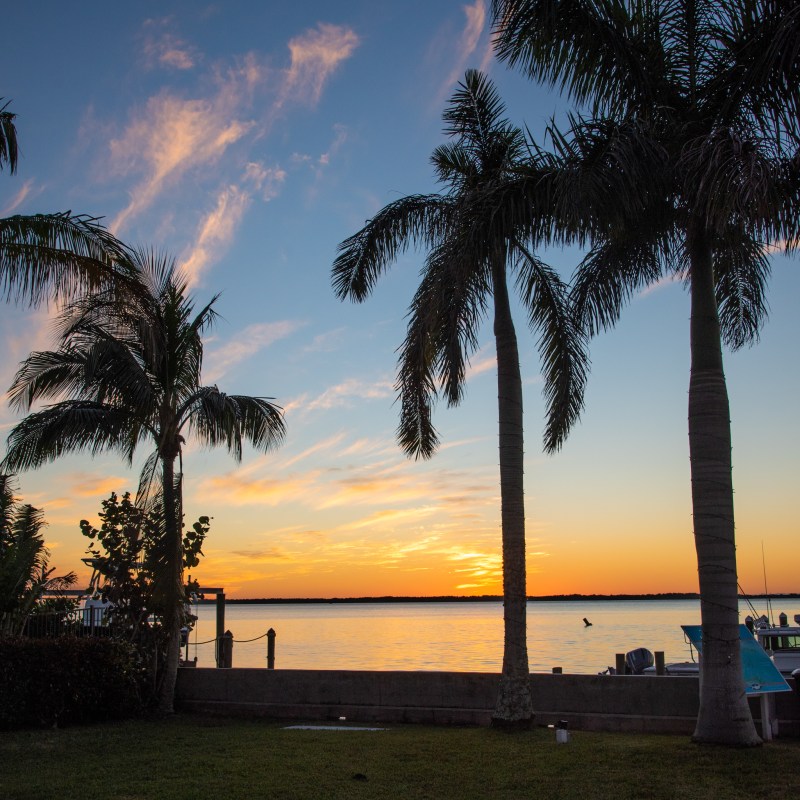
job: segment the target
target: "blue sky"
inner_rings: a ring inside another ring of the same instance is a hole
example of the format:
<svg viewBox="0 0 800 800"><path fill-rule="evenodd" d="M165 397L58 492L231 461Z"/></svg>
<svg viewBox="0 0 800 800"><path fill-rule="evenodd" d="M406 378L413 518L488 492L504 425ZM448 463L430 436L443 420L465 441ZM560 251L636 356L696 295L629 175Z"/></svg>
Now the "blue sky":
<svg viewBox="0 0 800 800"><path fill-rule="evenodd" d="M0 214L67 210L99 216L127 242L170 253L187 269L198 301L220 292L221 321L207 341L204 379L228 392L273 396L285 409L289 435L282 450L265 456L248 452L241 466L189 442L185 455L187 512L215 518L198 577L237 596L298 596L498 593L500 561L494 354L490 325L484 326L461 408L436 410L443 448L429 463L407 461L395 445L394 365L422 256L405 253L365 305L340 304L329 286L336 245L394 198L436 189L428 158L442 139L441 111L466 67L483 68L495 79L513 120L541 138L548 119L567 108L555 93L524 80L492 59L485 0L380 4L350 0L282 5L246 2L34 3L5 9L0 96L12 100L22 149L17 176L0 175ZM531 593L695 591L686 421L689 299L680 284L666 284L636 296L615 331L594 340L586 412L560 455L541 455L543 407L536 344L517 313L525 387L527 520ZM798 591L800 506L797 496L800 386L797 259L775 256L770 318L758 347L725 356L732 411L740 578L747 592L763 589L761 547L763 542L771 591ZM53 561L63 570L78 569L85 546L77 520L95 515L108 492L135 488L137 471L112 456L74 456L20 477L22 497L46 510ZM0 379L6 388L29 350L48 347L49 311L5 307L0 322ZM581 253L557 250L543 255L568 278ZM2 403L0 432L7 432L17 417Z"/></svg>

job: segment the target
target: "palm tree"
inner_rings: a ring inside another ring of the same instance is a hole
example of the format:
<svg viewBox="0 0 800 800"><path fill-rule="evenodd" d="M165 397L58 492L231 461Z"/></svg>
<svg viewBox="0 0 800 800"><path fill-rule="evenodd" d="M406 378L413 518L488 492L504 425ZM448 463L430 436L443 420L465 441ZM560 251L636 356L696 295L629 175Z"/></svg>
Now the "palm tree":
<svg viewBox="0 0 800 800"><path fill-rule="evenodd" d="M556 206L588 221L592 247L579 268L573 292L578 314L590 335L613 326L630 294L667 274L682 276L689 287L691 307L690 341L689 436L695 543L697 552L703 634L700 708L693 740L747 745L759 742L745 697L739 642L729 406L722 359L722 342L734 348L753 342L766 315L764 293L769 271L767 242L798 240L797 166L786 144L797 140L798 124L780 105L797 102L795 85L786 83L779 56L757 62L751 45L772 22L763 14L770 2L703 0L493 0L498 55L533 78L559 85L588 112L588 118L573 118L570 135L553 134L563 168Z"/></svg>
<svg viewBox="0 0 800 800"><path fill-rule="evenodd" d="M46 525L43 512L28 504L20 503L14 496L15 486L11 476L0 474L0 635L17 635L22 632L31 613L45 592L59 591L72 585L77 578L73 572L62 576L53 576L55 568L49 566L49 555L42 533L42 528Z"/></svg>
<svg viewBox="0 0 800 800"><path fill-rule="evenodd" d="M0 219L0 295L8 300L23 301L36 306L48 299L62 299L76 296L80 292L126 278L129 262L127 248L102 226L98 218L66 212L49 214L19 215ZM0 171L6 166L12 175L17 169L18 147L14 113L9 112L7 103L0 108Z"/></svg>
<svg viewBox="0 0 800 800"><path fill-rule="evenodd" d="M493 195L513 175L528 153L525 136L503 118L505 108L491 82L477 71L468 71L444 113L445 131L454 140L435 149L432 160L438 179L448 187L444 194L407 196L383 208L363 229L343 242L331 274L337 296L363 302L385 268L409 245L422 245L427 251L421 282L411 305L406 338L400 351L397 386L402 407L397 439L409 456L430 458L439 444L431 412L440 391L450 406L459 404L464 394L468 357L475 351L480 327L492 304L498 375L499 437L505 635L502 673L494 719L495 725L527 726L532 718L526 633L526 588L522 388L517 340L509 302L509 274L513 275L532 329L539 334L549 412L544 446L549 452L558 449L581 411L585 369L582 340L570 322L565 288L556 273L532 255L529 239L494 212Z"/></svg>
<svg viewBox="0 0 800 800"><path fill-rule="evenodd" d="M182 539L182 467L176 472L176 462L181 460L184 434L192 433L205 446L223 446L240 462L244 440L265 452L279 445L286 434L281 410L267 398L225 394L216 387L200 385L203 350L202 334L214 324L216 296L197 312L184 278L175 270L173 261L137 250L133 255L141 289L122 306L113 290L89 295L70 304L62 315L59 350L33 353L20 367L9 393L13 407L26 411L39 400L58 401L26 417L12 429L3 466L13 470L33 468L69 452L116 450L131 463L139 444L147 440L156 446L142 473L141 489L148 487L159 469L164 551L163 581L160 589L166 609L163 624L168 643L158 707L164 713L171 711L178 664L184 593Z"/></svg>

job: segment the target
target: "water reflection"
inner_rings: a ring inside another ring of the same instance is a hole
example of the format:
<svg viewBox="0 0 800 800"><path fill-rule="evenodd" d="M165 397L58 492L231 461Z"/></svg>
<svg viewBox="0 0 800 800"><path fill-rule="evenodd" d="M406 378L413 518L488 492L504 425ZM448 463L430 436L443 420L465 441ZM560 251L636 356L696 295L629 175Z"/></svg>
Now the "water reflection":
<svg viewBox="0 0 800 800"><path fill-rule="evenodd" d="M276 632L276 668L291 669L430 670L497 672L501 668L503 628L501 602L460 602L452 603L388 603L273 605L227 605L226 626L235 636L233 663L238 667L266 667L267 638L248 643L242 641L262 636L271 626ZM528 603L528 645L531 671L548 671L559 666L569 673L596 673L614 664L615 655L640 647L665 651L667 661L686 660L690 654L679 625L699 623L699 603L695 600L667 600L659 601L581 601L559 602L533 601ZM194 645L215 637L215 606L206 604L197 608L200 619L189 648L190 659L197 655L199 666L214 666L214 644ZM594 624L586 628L582 617L586 617Z"/></svg>

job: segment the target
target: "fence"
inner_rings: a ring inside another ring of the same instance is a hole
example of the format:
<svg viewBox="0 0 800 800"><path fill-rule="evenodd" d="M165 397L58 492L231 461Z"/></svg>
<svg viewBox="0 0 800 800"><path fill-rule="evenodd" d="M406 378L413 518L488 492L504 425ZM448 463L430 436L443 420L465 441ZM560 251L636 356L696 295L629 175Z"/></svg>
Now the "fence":
<svg viewBox="0 0 800 800"><path fill-rule="evenodd" d="M30 615L26 620L21 632L22 636L30 638L56 638L62 636L111 636L113 629L109 624L107 612L105 608L97 608L74 609L66 611L39 613Z"/></svg>
<svg viewBox="0 0 800 800"><path fill-rule="evenodd" d="M192 642L191 646L197 648L198 646L214 644L215 648L215 660L217 668L231 668L233 664L233 648L235 641L244 644L266 639L267 643L267 669L275 669L275 652L276 632L271 627L266 633L254 638L243 640L236 640L230 630L225 631L222 635L202 642ZM196 657L193 663L188 656L189 644L188 640L184 643L186 647L186 659L182 662L182 666L196 667Z"/></svg>

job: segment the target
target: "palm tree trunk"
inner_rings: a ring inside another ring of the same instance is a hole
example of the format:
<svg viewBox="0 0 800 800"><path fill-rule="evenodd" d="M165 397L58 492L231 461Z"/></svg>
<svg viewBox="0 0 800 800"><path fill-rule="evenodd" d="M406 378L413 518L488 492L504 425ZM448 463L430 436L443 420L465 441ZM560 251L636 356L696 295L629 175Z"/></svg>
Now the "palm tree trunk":
<svg viewBox="0 0 800 800"><path fill-rule="evenodd" d="M729 404L722 359L720 329L714 287L712 250L708 236L698 226L686 236L691 269L691 372L689 394L689 437L695 546L697 551L703 646L700 671L700 706L693 741L751 745L759 743L745 693L739 640L738 585L736 569Z"/></svg>
<svg viewBox="0 0 800 800"><path fill-rule="evenodd" d="M169 714L174 711L174 696L180 657L180 634L183 617L183 569L180 527L177 512L174 478L174 463L176 455L162 457L164 519L168 568L167 587L163 620L165 634L167 641L167 652L158 697L158 713Z"/></svg>
<svg viewBox="0 0 800 800"><path fill-rule="evenodd" d="M494 325L498 372L499 447L503 568L504 628L504 649L501 681L492 723L499 727L528 728L533 716L527 647L526 603L527 599L525 542L523 405L517 341L510 309L505 270L505 259L497 258L493 265Z"/></svg>

